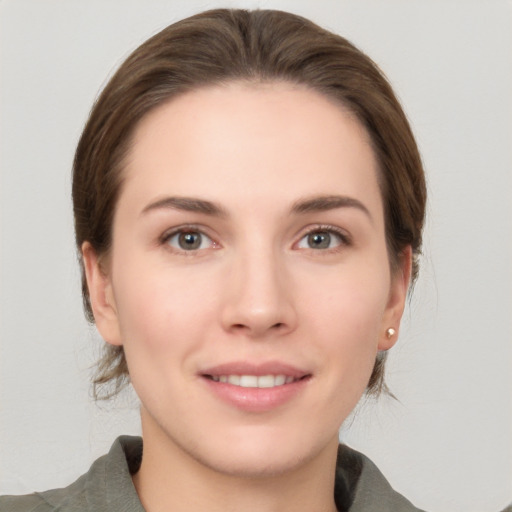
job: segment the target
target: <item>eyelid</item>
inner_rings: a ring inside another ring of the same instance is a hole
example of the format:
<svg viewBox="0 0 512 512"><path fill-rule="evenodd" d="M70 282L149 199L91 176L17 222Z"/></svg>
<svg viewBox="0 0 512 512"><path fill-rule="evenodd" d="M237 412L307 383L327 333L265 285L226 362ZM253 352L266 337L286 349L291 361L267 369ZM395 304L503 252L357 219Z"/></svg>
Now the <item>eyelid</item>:
<svg viewBox="0 0 512 512"><path fill-rule="evenodd" d="M178 249L168 245L169 239L178 234L189 232L197 232L211 240L213 249L221 248L221 244L217 241L213 235L209 233L210 230L198 224L183 224L166 230L159 238L160 245L167 245L171 249L177 252L185 254L196 253L206 249L200 249L187 251ZM316 249L310 249L316 252L324 252L335 251L340 247L344 247L352 245L352 239L350 234L345 230L337 226L325 224L310 225L300 230L292 247L296 248L297 244L307 236L316 232L327 232L335 235L340 239L341 243L337 247L322 250Z"/></svg>
<svg viewBox="0 0 512 512"><path fill-rule="evenodd" d="M198 233L207 238L212 242L212 247L208 248L215 249L220 248L220 245L211 234L208 233L209 230L202 226L195 224L183 224L166 230L159 238L159 243L162 245L166 245L174 252L182 254L190 255L207 249L185 250L170 246L168 242L173 237L179 234L189 232L194 233Z"/></svg>
<svg viewBox="0 0 512 512"><path fill-rule="evenodd" d="M333 234L337 236L341 241L340 245L333 248L320 250L321 249L314 249L310 248L311 251L319 252L326 252L339 250L340 247L344 247L352 245L352 239L349 233L345 230L337 226L325 224L317 224L308 226L300 231L297 241L293 244L295 248L300 241L301 241L307 236L313 233L318 232L325 232Z"/></svg>

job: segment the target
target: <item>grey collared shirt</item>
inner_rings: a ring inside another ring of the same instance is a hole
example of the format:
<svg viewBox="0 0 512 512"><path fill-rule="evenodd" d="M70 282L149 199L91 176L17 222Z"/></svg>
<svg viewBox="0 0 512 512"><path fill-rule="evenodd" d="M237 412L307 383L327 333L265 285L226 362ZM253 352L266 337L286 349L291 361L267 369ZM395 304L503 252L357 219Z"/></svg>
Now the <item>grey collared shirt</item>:
<svg viewBox="0 0 512 512"><path fill-rule="evenodd" d="M68 487L20 496L0 496L0 512L145 512L133 484L131 476L138 471L142 457L142 438L121 435L114 443L108 454L96 460L89 471ZM394 491L378 469L367 457L344 445L339 446L336 473L335 500L339 512L421 512L402 496Z"/></svg>

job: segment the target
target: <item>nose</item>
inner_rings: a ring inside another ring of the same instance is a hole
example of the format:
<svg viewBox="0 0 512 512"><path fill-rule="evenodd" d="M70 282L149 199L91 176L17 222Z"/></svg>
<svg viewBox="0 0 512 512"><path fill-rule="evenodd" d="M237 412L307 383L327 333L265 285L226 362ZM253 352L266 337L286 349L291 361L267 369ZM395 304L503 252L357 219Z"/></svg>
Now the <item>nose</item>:
<svg viewBox="0 0 512 512"><path fill-rule="evenodd" d="M271 249L256 251L237 257L231 266L225 288L222 318L223 327L230 332L241 334L253 339L263 339L274 336L280 336L295 330L297 322L297 314L294 303L293 283L283 259L274 254Z"/></svg>

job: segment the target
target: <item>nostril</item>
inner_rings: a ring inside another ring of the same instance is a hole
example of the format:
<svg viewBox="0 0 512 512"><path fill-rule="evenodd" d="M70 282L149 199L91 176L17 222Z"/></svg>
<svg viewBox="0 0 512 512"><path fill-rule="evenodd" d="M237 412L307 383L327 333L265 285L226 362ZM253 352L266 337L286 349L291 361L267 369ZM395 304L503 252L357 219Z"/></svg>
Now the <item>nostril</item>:
<svg viewBox="0 0 512 512"><path fill-rule="evenodd" d="M246 325L242 323L237 323L232 325L232 329L240 331L243 330L251 330L250 326ZM282 322L278 322L270 326L271 331L272 330L279 330L283 328L286 324Z"/></svg>

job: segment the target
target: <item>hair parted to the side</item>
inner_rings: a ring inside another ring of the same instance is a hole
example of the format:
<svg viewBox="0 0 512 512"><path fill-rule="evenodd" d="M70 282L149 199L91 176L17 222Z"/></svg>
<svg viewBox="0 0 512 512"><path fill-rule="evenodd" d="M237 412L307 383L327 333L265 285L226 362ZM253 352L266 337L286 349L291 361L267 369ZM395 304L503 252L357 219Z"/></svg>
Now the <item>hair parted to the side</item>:
<svg viewBox="0 0 512 512"><path fill-rule="evenodd" d="M424 171L416 143L406 117L389 84L374 62L344 38L325 30L304 18L280 11L262 10L253 11L221 9L198 14L169 26L145 42L130 55L107 84L94 105L77 147L73 169L73 198L78 254L84 241L89 241L98 256L107 255L111 245L113 216L123 183L123 161L129 150L134 129L142 118L161 104L182 93L203 87L236 81L270 82L281 81L304 85L338 102L355 115L368 132L379 164L379 182L384 202L387 245L392 269L397 269L403 249L411 245L413 253L412 282L417 276L426 198ZM129 379L123 348L106 345L104 357L100 360L93 388L97 399L114 395ZM367 389L371 395L387 389L384 383L385 354L379 353ZM80 255L84 309L89 321L94 322L82 259Z"/></svg>

